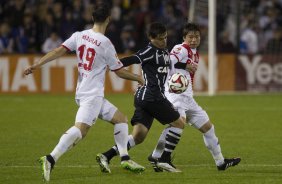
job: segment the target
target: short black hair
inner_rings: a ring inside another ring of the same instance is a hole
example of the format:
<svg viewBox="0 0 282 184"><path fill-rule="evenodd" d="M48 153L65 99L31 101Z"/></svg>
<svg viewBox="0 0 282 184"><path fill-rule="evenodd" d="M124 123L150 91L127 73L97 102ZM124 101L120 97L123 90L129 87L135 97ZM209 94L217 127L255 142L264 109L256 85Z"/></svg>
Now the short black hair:
<svg viewBox="0 0 282 184"><path fill-rule="evenodd" d="M97 3L94 7L94 9L92 15L94 23L103 23L111 14L111 8L110 4L109 4L105 2L99 2L101 3Z"/></svg>
<svg viewBox="0 0 282 184"><path fill-rule="evenodd" d="M193 32L197 32L197 30L200 34L201 33L200 29L198 25L194 23L186 23L183 28L182 34L184 38L187 34L189 34L187 33L192 31Z"/></svg>
<svg viewBox="0 0 282 184"><path fill-rule="evenodd" d="M160 34L162 34L166 32L167 30L165 25L161 23L157 22L153 22L155 23L151 23L149 26L147 33L148 37L155 38Z"/></svg>

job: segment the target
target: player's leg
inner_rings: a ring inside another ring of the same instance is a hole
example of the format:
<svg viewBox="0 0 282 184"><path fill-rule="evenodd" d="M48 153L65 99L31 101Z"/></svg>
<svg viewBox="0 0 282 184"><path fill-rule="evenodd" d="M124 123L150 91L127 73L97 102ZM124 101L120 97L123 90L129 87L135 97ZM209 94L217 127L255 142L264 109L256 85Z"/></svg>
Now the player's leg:
<svg viewBox="0 0 282 184"><path fill-rule="evenodd" d="M167 128L167 134L165 138L165 141L164 150L161 156L158 160L157 166L162 169L169 172L182 172L174 166L171 161L171 155L172 153L175 149L181 138L182 133L184 128L184 122L182 118L180 116L177 120L171 123L170 122L170 127Z"/></svg>
<svg viewBox="0 0 282 184"><path fill-rule="evenodd" d="M133 117L131 122L133 126L133 130L131 134L131 135L128 136L128 141L127 148L128 150L141 143L144 141L150 128L152 124L153 118L148 114L142 110L138 108L139 109L135 110ZM116 144L112 148L102 154L106 156L109 162L114 156L115 156L119 154L119 152ZM139 123L138 121L142 122L143 123Z"/></svg>
<svg viewBox="0 0 282 184"><path fill-rule="evenodd" d="M159 138L156 146L153 151L153 153L148 156L148 160L152 166L155 172L163 172L163 169L158 167L157 164L158 160L161 156L165 148L165 139L168 132L168 127L166 127L162 132Z"/></svg>
<svg viewBox="0 0 282 184"><path fill-rule="evenodd" d="M157 144L154 150L153 149L153 153L147 158L152 160L156 159L159 159L161 156L164 150L165 146L165 139L170 127L171 126L169 126L165 128L162 132L160 136ZM185 110L181 108L179 108L177 109L184 122L186 122L186 117Z"/></svg>
<svg viewBox="0 0 282 184"><path fill-rule="evenodd" d="M119 137L120 132L122 131L121 127L119 126L124 118L126 119L125 116L120 116L121 113L119 113L119 118L118 116L114 116L112 122L113 123L115 124L115 140L117 145L118 151L120 155L121 159L121 167L125 169L134 172L142 172L146 169L144 167L131 160L129 156L128 155L127 147L128 141L128 125L125 133L121 138L121 136ZM122 144L117 142L118 140L119 142L122 138ZM127 153L127 157L122 155L125 154ZM123 122L122 124L124 124ZM118 129L117 127L118 125ZM126 124L127 126L127 123Z"/></svg>
<svg viewBox="0 0 282 184"><path fill-rule="evenodd" d="M110 169L108 165L111 158L117 155L117 149L119 153L121 158L121 163L122 167L131 171L136 172L142 172L144 169L144 167L130 160L127 149L128 141L132 142L132 136L128 136L128 129L127 120L126 116L122 113L112 104L105 99L99 117L114 124L114 136L116 144L115 146L108 151L108 155L106 154L97 154L96 159L98 163L100 166L102 172L110 172ZM106 156L111 155L108 157Z"/></svg>
<svg viewBox="0 0 282 184"><path fill-rule="evenodd" d="M41 157L39 161L40 161L42 168L42 173L44 181L49 181L50 179L50 174L55 164L61 156L76 145L81 139L85 137L92 124L95 123L96 118L97 118L100 111L100 109L102 105L102 98L97 98L90 102L86 102L86 101L79 104L80 106L77 112L75 123L75 125L68 129L61 137L58 143L50 154L45 156Z"/></svg>
<svg viewBox="0 0 282 184"><path fill-rule="evenodd" d="M105 152L97 154L96 160L100 166L101 171L106 173L110 173L110 171L109 164L112 158L118 155L119 155L119 151L117 145L114 145L114 146ZM128 150L139 144L144 141L145 138L147 134L148 130L144 125L137 123L139 124L137 124L133 126L133 130L131 135L128 135L128 142L127 146Z"/></svg>
<svg viewBox="0 0 282 184"><path fill-rule="evenodd" d="M130 159L128 153L127 147L128 139L128 126L127 121L128 123L126 116L118 110L117 109L111 121L114 125L114 136L115 142L119 151L121 159L121 161L128 160Z"/></svg>
<svg viewBox="0 0 282 184"><path fill-rule="evenodd" d="M217 166L218 170L224 170L228 168L229 167L237 165L242 160L239 158L224 158L222 154L221 148L217 137L215 133L215 129L213 124L209 121L202 126L201 126L198 130L203 133L203 136L204 142L207 148L210 152Z"/></svg>
<svg viewBox="0 0 282 184"><path fill-rule="evenodd" d="M193 108L192 108L186 112L187 116L187 120L190 124L201 132L203 133L203 138L205 145L210 152L217 166L218 170L224 170L231 166L235 166L239 163L241 159L237 158L225 159L222 154L221 147L219 143L218 137L216 136L215 131L214 125L211 123L207 114L195 101L194 98L191 104Z"/></svg>
<svg viewBox="0 0 282 184"><path fill-rule="evenodd" d="M150 106L152 112L153 110L153 115L157 120L163 124L170 124L170 127L167 128L167 134L165 137L165 141L164 150L161 156L158 161L157 165L158 167L170 172L180 172L171 162L171 153L173 152L177 145L181 137L185 124L184 120L181 118L179 113L175 110L173 106L167 99L164 100L154 105L152 103Z"/></svg>

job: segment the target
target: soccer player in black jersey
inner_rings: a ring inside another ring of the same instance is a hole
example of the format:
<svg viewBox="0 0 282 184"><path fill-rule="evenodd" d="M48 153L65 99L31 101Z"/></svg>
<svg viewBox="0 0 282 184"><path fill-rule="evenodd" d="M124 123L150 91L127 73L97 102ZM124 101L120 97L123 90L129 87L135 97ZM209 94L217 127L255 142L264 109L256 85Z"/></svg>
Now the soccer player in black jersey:
<svg viewBox="0 0 282 184"><path fill-rule="evenodd" d="M166 140L165 149L160 159L154 162L155 170L165 170L169 172L180 172L171 162L171 152L174 150L180 139L185 123L173 106L167 99L164 94L165 86L164 86L170 70L172 66L169 56L169 52L166 48L167 44L167 31L165 26L160 23L153 23L149 26L148 35L150 42L147 47L140 50L134 55L121 59L124 66L128 66L132 64L141 64L143 75L145 80L145 84L137 89L134 100L135 111L130 123L133 125L133 132L128 138L128 147L129 149L134 146L143 142L153 122L154 118L164 125L168 124L172 127L167 135ZM118 149L114 145L111 149L101 154L97 154L96 159L100 167L102 172L110 172L109 161L118 154Z"/></svg>

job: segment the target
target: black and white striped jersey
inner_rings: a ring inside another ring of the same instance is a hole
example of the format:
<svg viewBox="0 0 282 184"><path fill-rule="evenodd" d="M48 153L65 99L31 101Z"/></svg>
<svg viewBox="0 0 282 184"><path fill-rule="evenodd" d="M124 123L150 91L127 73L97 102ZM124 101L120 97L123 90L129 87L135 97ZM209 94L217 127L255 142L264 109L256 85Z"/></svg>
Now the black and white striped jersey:
<svg viewBox="0 0 282 184"><path fill-rule="evenodd" d="M145 80L145 85L141 87L137 90L135 94L138 99L148 101L157 101L166 98L164 94L165 87L165 83L168 75L169 70L171 66L171 62L169 57L169 53L167 49L160 49L156 47L149 43L147 47L138 51L135 55L125 58L121 59L121 62L126 66L133 64L141 64L142 68L142 72Z"/></svg>

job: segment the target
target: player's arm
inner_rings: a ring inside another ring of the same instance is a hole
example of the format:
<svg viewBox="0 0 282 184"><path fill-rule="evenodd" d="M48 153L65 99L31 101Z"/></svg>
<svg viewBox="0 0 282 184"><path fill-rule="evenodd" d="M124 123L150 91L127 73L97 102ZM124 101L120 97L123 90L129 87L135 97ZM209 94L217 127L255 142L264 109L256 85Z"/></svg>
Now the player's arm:
<svg viewBox="0 0 282 184"><path fill-rule="evenodd" d="M136 81L141 85L145 84L144 83L144 80L142 76L140 75L134 74L123 68L120 69L115 71L116 75L117 75L121 78L129 80Z"/></svg>
<svg viewBox="0 0 282 184"><path fill-rule="evenodd" d="M130 66L130 65L135 64L139 64L140 63L140 59L135 55L131 55L133 56L126 57L119 60L123 63L124 68L125 67Z"/></svg>
<svg viewBox="0 0 282 184"><path fill-rule="evenodd" d="M179 63L178 62L178 59L176 55L172 54L170 54L171 66L170 67L169 76L174 75L172 74L176 73L175 68L175 64Z"/></svg>
<svg viewBox="0 0 282 184"><path fill-rule="evenodd" d="M188 59L187 62L186 66L186 70L190 72L188 73L195 73L198 67L198 64L190 59Z"/></svg>
<svg viewBox="0 0 282 184"><path fill-rule="evenodd" d="M43 65L63 55L68 51L65 47L61 46L51 51L45 55L37 62L25 70L24 73L26 75L28 75L32 73L37 69L41 67Z"/></svg>

